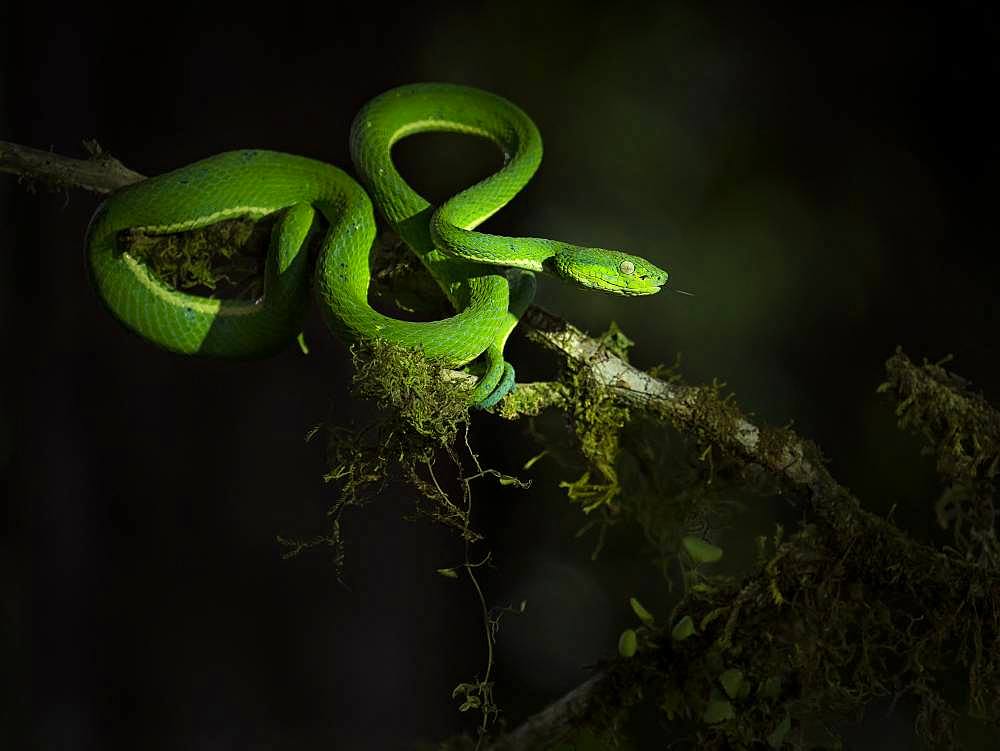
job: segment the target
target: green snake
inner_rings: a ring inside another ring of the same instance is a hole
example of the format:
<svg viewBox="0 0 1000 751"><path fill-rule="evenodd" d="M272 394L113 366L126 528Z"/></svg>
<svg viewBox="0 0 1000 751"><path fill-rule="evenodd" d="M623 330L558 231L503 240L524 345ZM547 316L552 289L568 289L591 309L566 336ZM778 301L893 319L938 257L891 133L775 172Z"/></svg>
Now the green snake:
<svg viewBox="0 0 1000 751"><path fill-rule="evenodd" d="M88 261L98 294L115 317L140 336L174 352L233 357L267 354L286 346L300 332L309 297L310 275L327 326L348 340L381 339L418 350L448 367L460 367L482 358L479 378L470 398L474 406L494 406L514 386L514 370L502 355L507 338L534 295L534 272L547 272L587 288L620 295L647 295L658 291L669 275L644 259L620 251L582 247L547 239L506 237L477 232L473 229L509 202L533 176L542 158L542 142L537 127L523 111L502 97L474 88L440 83L421 83L394 88L365 104L351 126L350 148L357 173L386 220L426 267L457 312L450 318L427 322L404 321L381 314L368 305L369 257L377 230L370 196L350 175L334 166L299 156L262 150L224 152L114 192L95 212L87 232ZM237 217L257 218L281 212L273 230L264 269L263 292L258 300L219 299L185 293L163 283L145 264L122 249L120 232L132 229L154 234L183 232ZM430 131L472 134L492 141L502 150L505 162L499 170L436 208L414 191L395 169L391 155L393 144L411 134ZM307 246L318 211L328 225L311 275Z"/></svg>

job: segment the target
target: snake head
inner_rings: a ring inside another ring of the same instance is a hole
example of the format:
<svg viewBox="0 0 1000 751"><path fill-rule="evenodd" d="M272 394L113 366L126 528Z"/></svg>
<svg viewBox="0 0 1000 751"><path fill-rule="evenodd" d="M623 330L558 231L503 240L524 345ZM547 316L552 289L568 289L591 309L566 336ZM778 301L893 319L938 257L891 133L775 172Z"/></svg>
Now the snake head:
<svg viewBox="0 0 1000 751"><path fill-rule="evenodd" d="M584 287L617 295L634 296L654 294L667 282L668 273L644 259L621 251L573 246L568 246L555 254L550 260L552 271L560 277Z"/></svg>

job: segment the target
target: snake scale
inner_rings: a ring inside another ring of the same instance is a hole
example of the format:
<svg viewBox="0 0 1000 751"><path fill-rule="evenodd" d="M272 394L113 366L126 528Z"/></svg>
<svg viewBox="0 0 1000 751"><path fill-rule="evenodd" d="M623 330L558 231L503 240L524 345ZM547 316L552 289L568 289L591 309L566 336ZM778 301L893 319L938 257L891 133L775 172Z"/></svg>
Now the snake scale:
<svg viewBox="0 0 1000 751"><path fill-rule="evenodd" d="M508 100L479 89L442 83L420 83L392 89L364 105L351 127L351 156L363 187L347 173L331 165L304 157L264 150L245 150L222 153L116 191L100 205L91 220L86 241L92 278L99 295L114 316L134 332L164 348L181 353L236 357L266 354L287 345L300 331L312 285L328 327L347 340L379 338L420 351L448 367L459 367L483 357L482 373L470 397L473 405L486 408L496 404L514 385L514 370L502 355L507 338L534 295L534 272L547 272L586 288L621 295L645 295L657 292L667 280L667 273L646 260L620 251L582 247L547 239L506 237L476 232L474 228L508 203L534 175L542 156L541 136L529 117ZM257 218L281 212L273 230L264 269L263 292L258 300L219 299L185 293L161 282L145 264L121 248L121 234L125 229L157 234L184 232L236 217ZM493 141L505 155L500 170L434 208L410 187L392 164L392 146L407 135L430 131L471 134ZM392 228L421 260L457 312L450 318L427 322L404 321L378 313L368 304L369 256L377 232L372 200ZM328 225L312 270L306 241L319 212Z"/></svg>

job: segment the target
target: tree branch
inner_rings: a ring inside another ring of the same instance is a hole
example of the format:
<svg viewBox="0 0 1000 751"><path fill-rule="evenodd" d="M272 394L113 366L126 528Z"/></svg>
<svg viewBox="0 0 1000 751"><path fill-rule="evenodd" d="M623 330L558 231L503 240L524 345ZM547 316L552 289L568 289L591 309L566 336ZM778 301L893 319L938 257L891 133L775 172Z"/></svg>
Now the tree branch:
<svg viewBox="0 0 1000 751"><path fill-rule="evenodd" d="M751 422L732 402L709 403L716 398L713 387L693 386L660 380L636 368L611 352L598 340L588 336L576 327L536 306L531 306L521 321L528 337L558 352L587 371L597 384L607 389L620 404L670 420L681 432L698 437L702 442L719 446L726 452L765 469L792 490L807 491L810 505L824 521L847 536L854 537L860 533L884 538L886 556L909 554L914 543L890 523L864 510L857 499L835 481L824 466L818 448L788 429L760 427ZM911 391L932 378L900 353L890 361L891 372L905 373ZM975 567L929 548L920 548L921 565L943 569L956 565L971 572ZM549 394L546 400L554 404L567 397L550 383L517 385L535 396L539 393ZM957 394L956 399L969 399Z"/></svg>
<svg viewBox="0 0 1000 751"><path fill-rule="evenodd" d="M514 730L490 744L484 751L521 751L525 749L549 749L580 727L582 719L592 716L600 707L599 697L608 691L613 679L612 672L602 671L588 679L538 713L528 718Z"/></svg>
<svg viewBox="0 0 1000 751"><path fill-rule="evenodd" d="M863 509L858 499L837 483L824 466L818 449L789 430L756 426L730 402L711 405L715 389L660 380L636 368L569 323L535 306L520 321L528 337L555 351L585 371L621 405L669 420L682 432L765 469L795 493L806 496L808 506L823 524L823 540L836 557L849 555L856 562L879 561L862 574L872 585L921 595L928 606L924 613L930 623L943 623L962 609L995 614L1000 603L1000 583L995 566L984 566L915 542L892 523ZM950 411L967 416L975 428L974 445L992 447L978 463L982 472L995 471L1000 451L1000 415L978 396L962 392L963 380L934 365L917 366L899 351L886 363L890 381L881 390L893 392L904 408L913 410L913 395L931 393L948 402ZM583 722L600 694L600 705L606 710L615 707L615 696L601 690L621 667L621 662L588 680L499 740L489 749L545 749ZM741 620L754 622L755 629L773 627L787 617L766 597L751 598L751 606L742 608ZM733 597L743 592L766 592L768 581L780 577L781 565L747 578ZM1000 614L986 621L993 628L978 636L995 655L999 651ZM518 385L518 390L546 391L548 404L557 405L568 397L549 384ZM808 546L797 540L796 556L784 556L784 563L809 556L804 547L815 547L817 540L809 537ZM719 645L713 639L701 642L705 653ZM517 406L513 405L504 415L516 418ZM941 426L950 435L957 428ZM940 396L941 389L949 389L946 397Z"/></svg>
<svg viewBox="0 0 1000 751"><path fill-rule="evenodd" d="M106 194L125 186L143 180L144 176L127 168L117 159L101 150L96 142L91 141L84 144L92 156L88 159L76 159L0 140L0 171L18 175L21 179L37 180L59 188L82 188L96 193Z"/></svg>

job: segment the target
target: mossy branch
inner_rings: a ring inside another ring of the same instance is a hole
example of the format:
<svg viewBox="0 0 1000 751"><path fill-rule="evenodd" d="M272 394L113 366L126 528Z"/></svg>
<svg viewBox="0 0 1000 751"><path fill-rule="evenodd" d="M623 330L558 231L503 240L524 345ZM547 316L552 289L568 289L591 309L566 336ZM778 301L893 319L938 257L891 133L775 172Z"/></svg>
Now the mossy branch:
<svg viewBox="0 0 1000 751"><path fill-rule="evenodd" d="M792 491L805 495L812 509L846 540L861 535L882 537L887 557L909 558L915 544L891 523L863 509L858 499L834 480L824 465L820 449L788 428L757 427L730 399L721 398L715 386L693 386L657 378L633 366L609 350L603 343L537 306L531 306L520 322L529 338L557 352L586 371L589 377L611 395L618 404L671 422L680 432L695 437L700 443L712 445L750 465L761 467ZM882 390L903 388L906 395L937 382L926 368L918 368L899 351L888 364L890 381ZM544 406L564 404L568 398L564 388L552 383L519 384L513 410L505 404L500 414L514 419L519 413L515 407L521 399L531 404L530 414ZM919 548L919 560L928 567L971 566L930 548ZM996 436L1000 423L984 420L979 436ZM974 397L953 396L958 404ZM984 409L979 399L976 410ZM996 472L996 465L991 463L991 472Z"/></svg>
<svg viewBox="0 0 1000 751"><path fill-rule="evenodd" d="M878 390L895 398L901 427L918 431L938 458L939 472L953 486L942 496L956 504L954 487L970 489L954 516L966 519L964 545L943 552L914 541L890 521L864 510L858 499L832 479L817 448L788 430L755 426L730 400L720 399L716 389L661 380L633 367L598 341L556 317L534 307L525 317L527 335L581 366L622 405L671 422L678 430L773 475L789 491L804 499L816 522L807 526L740 582L713 588L710 597L687 597L680 610L705 627L698 638L679 642L648 628L648 648L632 659L617 661L492 745L490 749L547 748L592 719L595 705L611 720L630 706L635 694L606 689L628 684L628 675L640 691L687 700L708 690L692 691L692 683L704 682L706 667L752 642L759 654L767 653L759 639L800 645L813 628L818 632L864 627L871 605L893 606L879 617L906 619L906 629L880 624L882 641L901 654L877 664L892 674L879 676L871 660L854 667L868 689L853 698L913 693L922 700L917 730L947 746L954 714L935 691L929 668L950 669L962 665L968 677L968 701L973 715L1000 724L1000 580L992 499L1000 455L1000 413L966 388L967 382L936 364L916 365L899 350L887 361L887 381ZM836 698L819 682L808 689L833 707ZM789 626L797 621L783 604L799 602L799 629ZM794 676L803 697L807 675ZM554 390L551 403L560 404L567 395Z"/></svg>

